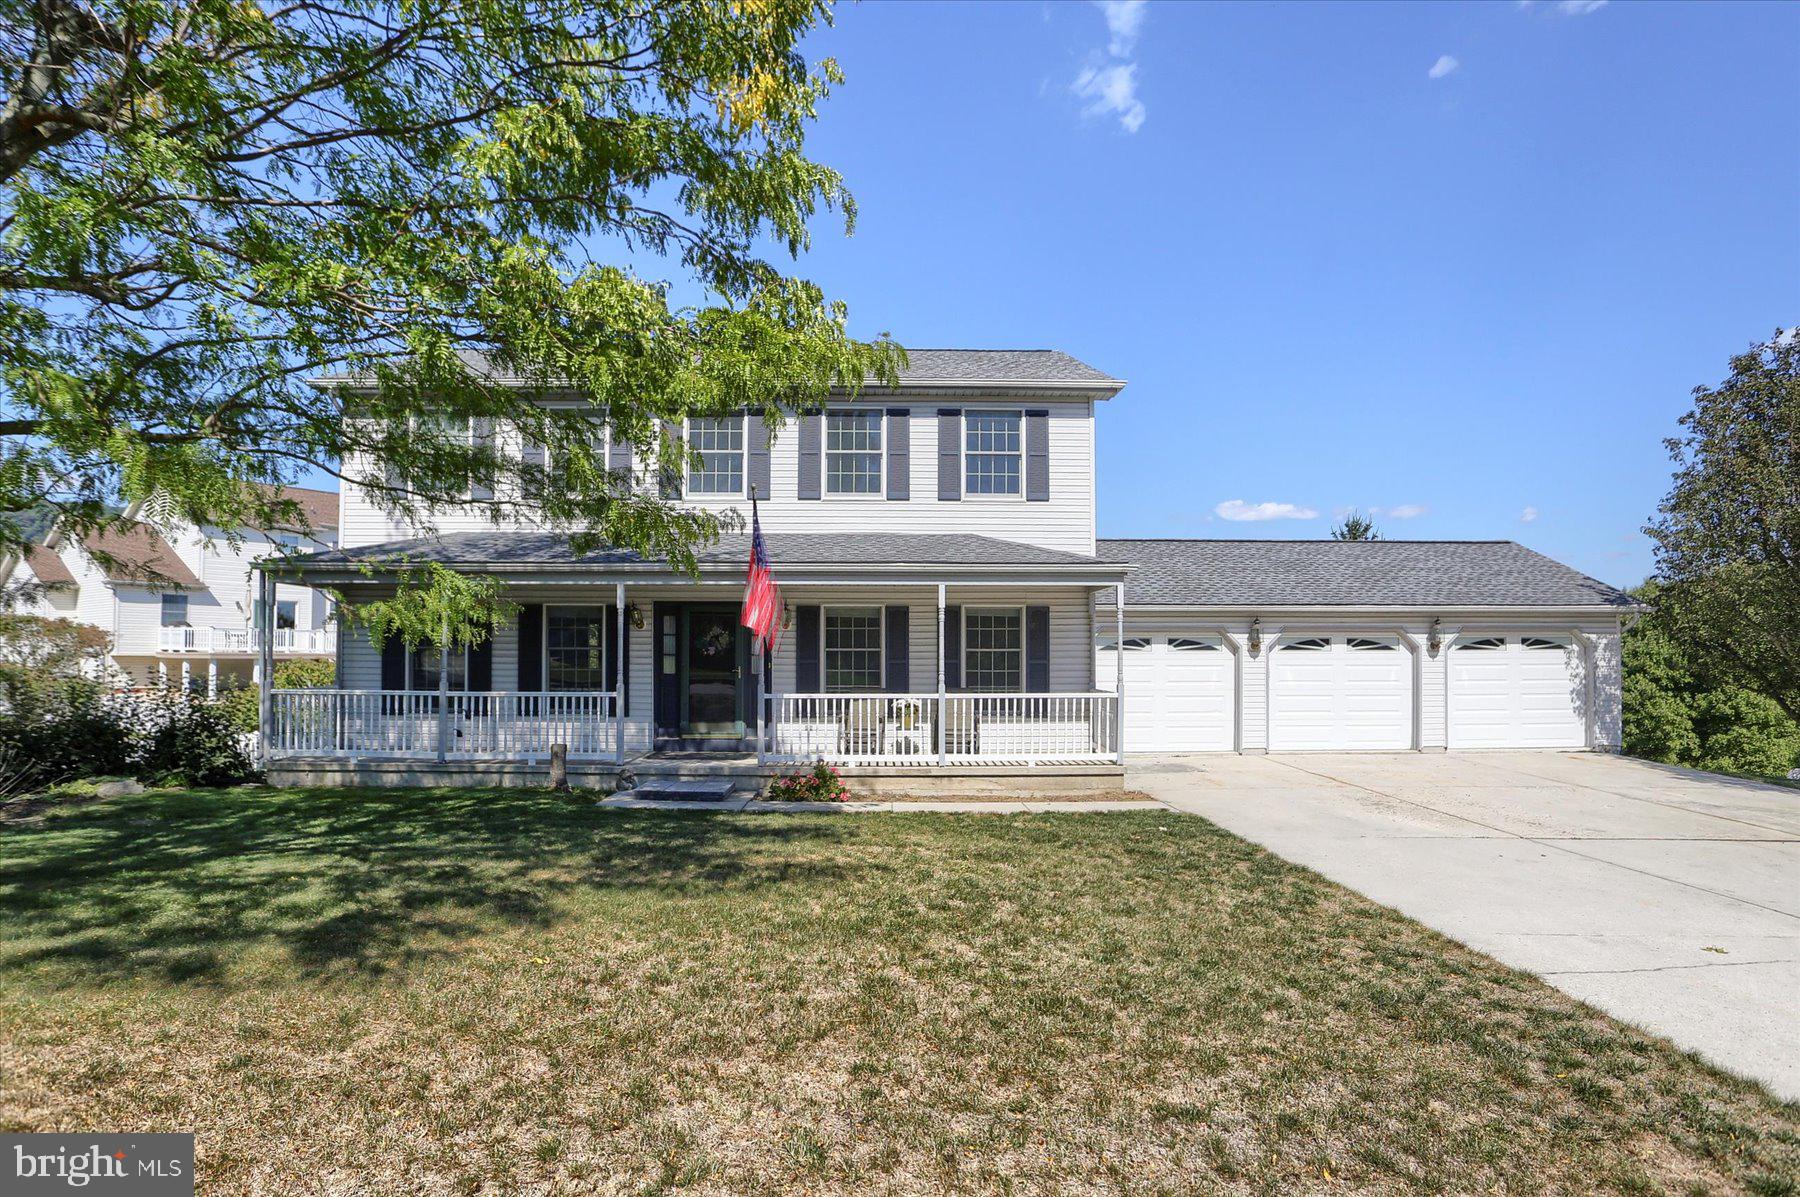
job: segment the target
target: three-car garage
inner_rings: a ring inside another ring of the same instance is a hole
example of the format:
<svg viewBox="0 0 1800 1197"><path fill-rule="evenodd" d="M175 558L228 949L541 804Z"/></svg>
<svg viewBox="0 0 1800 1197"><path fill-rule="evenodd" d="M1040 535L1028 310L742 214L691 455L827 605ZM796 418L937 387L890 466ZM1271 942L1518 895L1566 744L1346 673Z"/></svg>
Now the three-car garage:
<svg viewBox="0 0 1800 1197"><path fill-rule="evenodd" d="M1123 665L1125 750L1129 753L1369 751L1606 748L1618 745L1621 621L1633 608L1624 594L1511 542L1138 541L1100 541L1100 557L1129 564L1122 639L1104 609L1097 611L1095 672L1098 688L1111 690Z"/></svg>

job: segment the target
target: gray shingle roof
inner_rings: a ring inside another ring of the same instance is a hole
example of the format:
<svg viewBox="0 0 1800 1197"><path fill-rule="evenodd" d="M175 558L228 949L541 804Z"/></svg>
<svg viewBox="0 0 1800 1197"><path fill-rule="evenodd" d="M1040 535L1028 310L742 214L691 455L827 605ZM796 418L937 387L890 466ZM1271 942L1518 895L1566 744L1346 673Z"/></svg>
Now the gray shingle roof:
<svg viewBox="0 0 1800 1197"><path fill-rule="evenodd" d="M778 576L783 566L840 565L1068 566L1094 568L1102 564L1095 558L976 535L858 534L764 534L769 556ZM388 561L437 562L453 566L515 568L659 564L627 549L602 548L579 556L572 553L567 537L559 533L494 530L458 533L314 553L293 559L300 567ZM749 535L727 535L696 554L701 565L744 568L750 555Z"/></svg>
<svg viewBox="0 0 1800 1197"><path fill-rule="evenodd" d="M1126 583L1127 604L1238 607L1269 606L1627 606L1632 601L1618 590L1511 541L1462 542L1385 540L1369 542L1235 540L1101 539L1096 550L1102 559L1136 566Z"/></svg>
<svg viewBox="0 0 1800 1197"><path fill-rule="evenodd" d="M1077 387L1112 394L1125 385L1124 380L1116 379L1062 351L1043 349L959 349L923 348L908 350L908 366L900 372L901 385L925 386L958 384L999 387ZM490 365L487 354L464 349L458 354L471 370L503 383L518 383L518 379L504 376ZM316 383L368 384L369 377L356 375L328 375L315 378Z"/></svg>
<svg viewBox="0 0 1800 1197"><path fill-rule="evenodd" d="M908 349L909 365L901 374L902 382L919 383L952 381L1090 383L1100 386L1120 386L1121 382L1061 351L1045 350Z"/></svg>

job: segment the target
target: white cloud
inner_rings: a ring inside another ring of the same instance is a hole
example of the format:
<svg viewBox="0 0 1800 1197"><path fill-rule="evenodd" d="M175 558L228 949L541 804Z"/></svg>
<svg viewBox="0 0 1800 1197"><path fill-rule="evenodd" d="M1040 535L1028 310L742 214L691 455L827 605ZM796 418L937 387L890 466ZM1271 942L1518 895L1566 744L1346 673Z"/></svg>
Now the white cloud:
<svg viewBox="0 0 1800 1197"><path fill-rule="evenodd" d="M1389 518L1402 520L1414 518L1427 514L1428 507L1421 504L1403 504L1390 508L1373 508L1372 512Z"/></svg>
<svg viewBox="0 0 1800 1197"><path fill-rule="evenodd" d="M1457 70L1460 64L1456 58L1448 54L1440 56L1428 71L1428 77L1432 79L1438 79L1448 75Z"/></svg>
<svg viewBox="0 0 1800 1197"><path fill-rule="evenodd" d="M1313 508L1286 502L1264 502L1250 505L1239 498L1218 503L1214 510L1219 517L1233 521L1262 521L1283 519L1310 520L1318 517L1319 512Z"/></svg>
<svg viewBox="0 0 1800 1197"><path fill-rule="evenodd" d="M1582 16L1591 14L1606 6L1609 0L1560 0L1556 7L1558 12L1565 15L1574 16Z"/></svg>
<svg viewBox="0 0 1800 1197"><path fill-rule="evenodd" d="M1071 85L1071 92L1084 102L1081 111L1084 117L1116 116L1121 127L1132 135L1142 127L1147 115L1146 107L1137 96L1136 62L1131 58L1147 12L1147 0L1094 0L1105 19L1110 35L1105 52L1091 54Z"/></svg>
<svg viewBox="0 0 1800 1197"><path fill-rule="evenodd" d="M1527 523L1535 521L1538 517L1540 511L1534 506L1526 506L1522 511L1519 518L1521 522Z"/></svg>
<svg viewBox="0 0 1800 1197"><path fill-rule="evenodd" d="M1116 58L1128 58L1134 49L1146 12L1147 0L1095 0L1096 7L1101 9L1111 35L1108 50Z"/></svg>
<svg viewBox="0 0 1800 1197"><path fill-rule="evenodd" d="M1136 97L1135 62L1098 67L1088 66L1080 72L1072 86L1075 94L1086 101L1082 111L1084 116L1091 117L1116 114L1122 127L1129 133L1136 133L1146 118L1146 108Z"/></svg>

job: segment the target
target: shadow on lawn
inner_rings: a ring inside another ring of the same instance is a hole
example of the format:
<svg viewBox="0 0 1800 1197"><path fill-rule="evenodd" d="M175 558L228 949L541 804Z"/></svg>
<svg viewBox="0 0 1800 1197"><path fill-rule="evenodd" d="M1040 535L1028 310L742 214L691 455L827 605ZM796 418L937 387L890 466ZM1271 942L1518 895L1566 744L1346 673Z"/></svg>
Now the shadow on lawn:
<svg viewBox="0 0 1800 1197"><path fill-rule="evenodd" d="M753 891L799 880L842 880L847 868L831 849L847 838L847 823L831 819L737 819L596 811L589 797L561 798L531 791L243 791L223 793L152 793L30 824L0 828L0 972L59 962L78 966L85 979L107 975L206 983L246 949L273 944L303 973L376 973L434 954L446 940L501 923L552 926L562 898L573 892L644 891L680 896Z"/></svg>

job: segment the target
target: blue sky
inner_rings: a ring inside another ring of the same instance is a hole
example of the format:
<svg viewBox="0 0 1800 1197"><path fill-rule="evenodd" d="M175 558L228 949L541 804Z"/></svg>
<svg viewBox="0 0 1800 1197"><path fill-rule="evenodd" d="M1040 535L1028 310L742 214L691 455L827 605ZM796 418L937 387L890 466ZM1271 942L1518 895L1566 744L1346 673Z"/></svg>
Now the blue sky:
<svg viewBox="0 0 1800 1197"><path fill-rule="evenodd" d="M888 331L909 346L1057 347L1131 381L1101 412L1099 495L1101 535L1322 537L1341 508L1372 509L1386 534L1410 538L1514 538L1615 584L1639 581L1652 566L1642 528L1668 484L1667 437L1696 384L1719 381L1731 354L1800 319L1800 155L1793 137L1800 93L1800 5L1583 3L1516 5L865 4L845 7L807 51L836 58L849 78L822 111L809 151L845 173L862 210L853 238L824 221L800 270L849 303L859 334ZM1316 518L1225 519L1284 507Z"/></svg>

